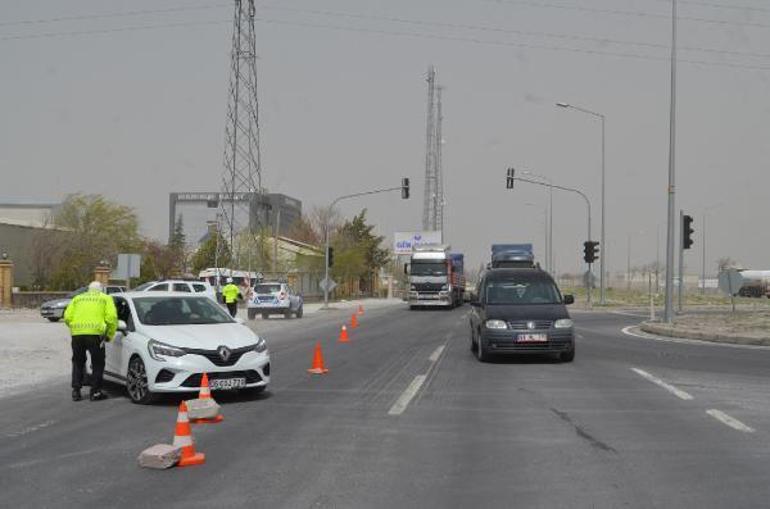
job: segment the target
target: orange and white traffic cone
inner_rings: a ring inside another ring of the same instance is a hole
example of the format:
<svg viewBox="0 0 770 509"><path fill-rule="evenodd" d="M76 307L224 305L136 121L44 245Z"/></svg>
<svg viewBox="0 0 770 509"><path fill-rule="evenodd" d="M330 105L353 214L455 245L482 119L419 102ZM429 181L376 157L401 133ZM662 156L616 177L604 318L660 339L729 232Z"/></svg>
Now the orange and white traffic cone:
<svg viewBox="0 0 770 509"><path fill-rule="evenodd" d="M211 392L207 372L202 375L200 388L198 400L199 399L203 400L208 399L213 399ZM195 424L208 423L218 423L223 421L223 414L218 414L217 416L212 418L196 419L191 419L191 422Z"/></svg>
<svg viewBox="0 0 770 509"><path fill-rule="evenodd" d="M306 371L312 374L326 374L329 370L325 368L324 363L320 342L317 342L315 348L312 367Z"/></svg>
<svg viewBox="0 0 770 509"><path fill-rule="evenodd" d="M358 311L358 315L363 315L364 313L364 308L362 304L359 304Z"/></svg>
<svg viewBox="0 0 770 509"><path fill-rule="evenodd" d="M205 453L196 453L187 412L188 411L186 403L183 401L180 403L173 442L173 445L181 447L181 457L177 465L181 467L187 466L200 465L205 463Z"/></svg>
<svg viewBox="0 0 770 509"><path fill-rule="evenodd" d="M355 314L351 315L350 329L354 329L358 327L358 322L356 313Z"/></svg>
<svg viewBox="0 0 770 509"><path fill-rule="evenodd" d="M350 342L349 335L348 337L347 329L345 325L342 325L339 337L338 342L345 343Z"/></svg>

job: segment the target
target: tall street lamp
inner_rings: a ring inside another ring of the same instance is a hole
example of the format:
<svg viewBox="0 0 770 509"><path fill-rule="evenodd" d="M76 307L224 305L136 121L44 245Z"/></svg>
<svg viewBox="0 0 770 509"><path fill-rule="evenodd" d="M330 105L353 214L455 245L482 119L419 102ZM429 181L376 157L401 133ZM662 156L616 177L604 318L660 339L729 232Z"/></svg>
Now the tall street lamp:
<svg viewBox="0 0 770 509"><path fill-rule="evenodd" d="M546 256L545 254L547 271L553 275L553 273L550 267L549 255L551 247L549 236L549 226L548 221L549 215L548 208L543 209L544 240L546 248ZM532 203L526 202L522 205L529 207L531 207L539 209L539 205Z"/></svg>
<svg viewBox="0 0 770 509"><path fill-rule="evenodd" d="M547 228L548 230L546 257L546 266L549 273L553 273L553 193L553 183L551 179L545 176L540 175L526 170L521 172L523 174L538 178L546 182L549 188L549 211Z"/></svg>
<svg viewBox="0 0 770 509"><path fill-rule="evenodd" d="M575 110L588 115L601 119L601 224L600 241L601 249L604 250L605 242L605 151L605 128L606 118L603 114L564 102L559 102L555 105L562 108ZM606 251L604 251L600 257L600 304L606 304L606 284L605 277Z"/></svg>

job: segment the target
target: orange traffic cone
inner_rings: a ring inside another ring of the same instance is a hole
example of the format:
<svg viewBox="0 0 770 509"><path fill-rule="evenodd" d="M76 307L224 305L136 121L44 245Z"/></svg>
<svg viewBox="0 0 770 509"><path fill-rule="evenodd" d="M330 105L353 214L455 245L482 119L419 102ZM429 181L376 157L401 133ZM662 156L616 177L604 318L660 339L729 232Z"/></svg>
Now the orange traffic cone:
<svg viewBox="0 0 770 509"><path fill-rule="evenodd" d="M312 374L326 374L329 370L325 368L324 363L320 342L317 342L315 348L312 367L306 371Z"/></svg>
<svg viewBox="0 0 770 509"><path fill-rule="evenodd" d="M356 314L352 314L351 317L350 328L353 329L357 328L358 324L357 316Z"/></svg>
<svg viewBox="0 0 770 509"><path fill-rule="evenodd" d="M205 463L205 453L196 453L187 412L188 411L186 403L183 401L180 403L173 442L173 446L180 446L182 454L178 466L182 467L196 465L200 465Z"/></svg>
<svg viewBox="0 0 770 509"><path fill-rule="evenodd" d="M200 388L199 395L198 399L214 399L212 398L207 372L202 375ZM218 414L215 418L197 419L192 419L191 422L195 424L206 423L218 423L223 421L223 414Z"/></svg>
<svg viewBox="0 0 770 509"><path fill-rule="evenodd" d="M364 313L364 309L362 304L359 304L358 311L358 315L363 315Z"/></svg>
<svg viewBox="0 0 770 509"><path fill-rule="evenodd" d="M342 325L339 337L338 342L341 342L346 343L350 341L348 336L347 329L345 325Z"/></svg>

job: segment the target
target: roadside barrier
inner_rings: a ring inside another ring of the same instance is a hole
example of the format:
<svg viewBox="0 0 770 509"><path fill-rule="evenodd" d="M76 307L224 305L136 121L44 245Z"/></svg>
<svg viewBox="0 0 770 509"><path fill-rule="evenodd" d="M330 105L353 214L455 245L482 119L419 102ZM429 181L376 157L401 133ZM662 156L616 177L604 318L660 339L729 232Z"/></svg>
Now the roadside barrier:
<svg viewBox="0 0 770 509"><path fill-rule="evenodd" d="M339 337L338 342L345 343L350 342L348 335L346 326L343 324L341 328L340 334Z"/></svg>
<svg viewBox="0 0 770 509"><path fill-rule="evenodd" d="M324 363L320 342L317 342L315 348L313 360L311 369L306 370L312 374L326 374L329 370L325 368Z"/></svg>
<svg viewBox="0 0 770 509"><path fill-rule="evenodd" d="M183 400L180 404L178 414L173 442L173 446L181 448L181 457L177 465L181 467L187 466L200 465L205 463L205 453L200 453L195 451L194 441L192 436L190 423L188 417L186 404Z"/></svg>

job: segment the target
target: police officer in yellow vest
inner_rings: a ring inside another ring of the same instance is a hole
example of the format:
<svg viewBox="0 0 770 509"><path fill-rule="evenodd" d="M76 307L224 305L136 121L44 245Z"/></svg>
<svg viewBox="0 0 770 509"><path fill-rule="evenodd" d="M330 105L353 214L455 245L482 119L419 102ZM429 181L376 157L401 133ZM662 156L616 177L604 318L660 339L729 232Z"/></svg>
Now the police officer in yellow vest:
<svg viewBox="0 0 770 509"><path fill-rule="evenodd" d="M89 284L88 291L75 296L67 307L63 317L70 330L72 338L72 401L79 401L83 398L80 393L86 360L86 351L90 354L93 371L91 384L90 397L92 401L104 400L107 396L101 390L105 361L104 341L109 341L114 337L117 327L117 311L112 297L103 293L101 283L95 281Z"/></svg>
<svg viewBox="0 0 770 509"><path fill-rule="evenodd" d="M223 287L222 292L223 298L231 316L234 318L237 313L237 302L239 298L243 298L241 296L239 287L233 283L233 279L229 276L227 279L227 285Z"/></svg>

